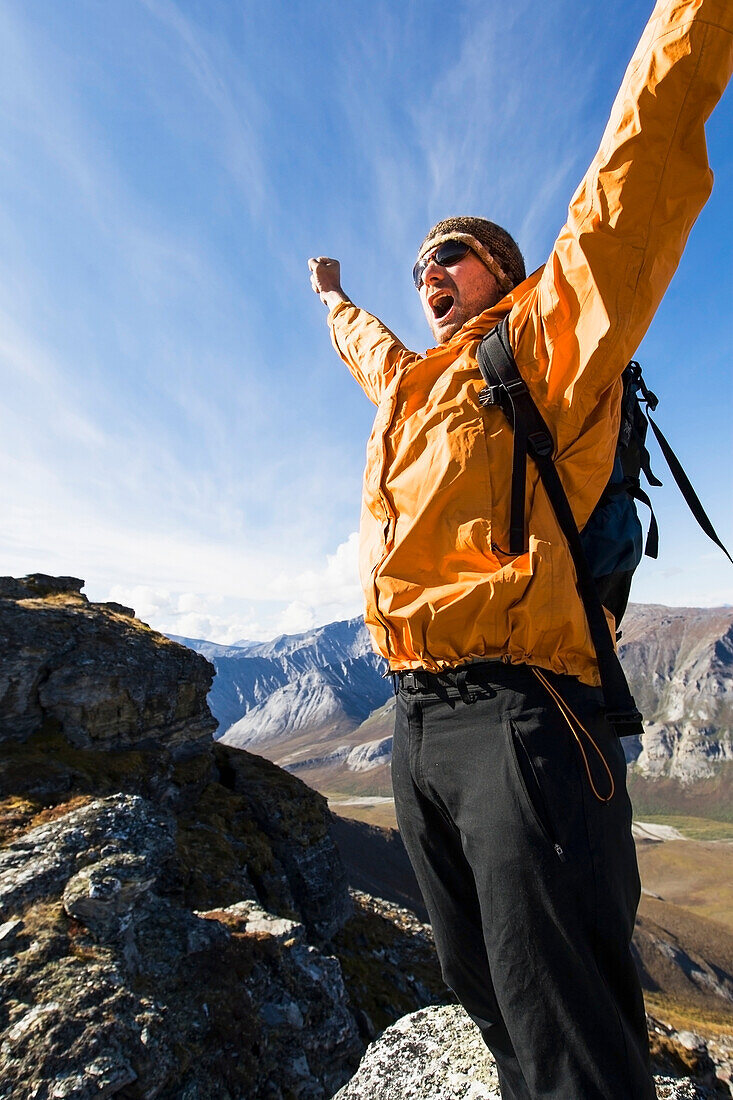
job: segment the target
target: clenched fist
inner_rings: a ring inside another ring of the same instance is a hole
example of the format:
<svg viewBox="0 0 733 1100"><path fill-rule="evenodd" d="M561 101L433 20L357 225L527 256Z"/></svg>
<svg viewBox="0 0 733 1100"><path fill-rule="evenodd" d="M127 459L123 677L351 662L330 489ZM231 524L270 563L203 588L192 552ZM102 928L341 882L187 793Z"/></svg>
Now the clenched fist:
<svg viewBox="0 0 733 1100"><path fill-rule="evenodd" d="M340 301L348 300L341 287L340 280L340 264L338 260L322 256L309 259L308 266L311 273L310 279L313 290L330 310Z"/></svg>

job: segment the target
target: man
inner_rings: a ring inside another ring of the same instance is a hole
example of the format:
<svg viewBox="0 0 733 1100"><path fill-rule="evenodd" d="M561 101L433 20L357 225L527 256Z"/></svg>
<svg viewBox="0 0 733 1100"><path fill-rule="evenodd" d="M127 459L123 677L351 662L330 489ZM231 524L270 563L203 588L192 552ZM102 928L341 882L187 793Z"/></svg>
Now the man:
<svg viewBox="0 0 733 1100"><path fill-rule="evenodd" d="M379 320L354 306L342 291L337 260L310 259L312 285L328 308L334 346L378 409L368 448L362 517L360 567L366 598L366 620L377 649L389 660L399 687L393 754L393 779L398 822L429 910L444 977L479 1027L496 1059L504 1100L646 1100L653 1097L642 996L629 948L639 892L622 746L604 716L595 656L567 547L532 463L527 472L526 511L527 553L508 553L512 433L500 410L480 407L476 353L480 338L506 316L517 364L554 436L558 469L579 527L585 524L609 477L617 439L622 371L647 329L711 186L703 127L731 72L733 5L729 0L659 0L632 60L596 156L571 203L566 223L545 266L526 279L521 255L510 235L485 219L458 217L434 225L420 247L413 276L437 346L422 356L407 350Z"/></svg>

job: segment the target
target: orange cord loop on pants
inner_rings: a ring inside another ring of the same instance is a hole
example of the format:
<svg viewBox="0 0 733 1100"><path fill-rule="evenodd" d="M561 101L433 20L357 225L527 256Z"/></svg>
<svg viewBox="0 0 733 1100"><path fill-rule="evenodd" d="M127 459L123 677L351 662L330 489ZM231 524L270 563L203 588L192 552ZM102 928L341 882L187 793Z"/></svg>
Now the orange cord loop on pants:
<svg viewBox="0 0 733 1100"><path fill-rule="evenodd" d="M568 725L578 745L582 756L592 792L598 800L605 803L611 800L615 792L615 783L609 766L602 752L591 735L557 690L551 685L542 672L536 667L532 666L532 671L549 693ZM610 790L607 796L600 795L594 782L586 752L575 725L585 734L601 761L609 778Z"/></svg>

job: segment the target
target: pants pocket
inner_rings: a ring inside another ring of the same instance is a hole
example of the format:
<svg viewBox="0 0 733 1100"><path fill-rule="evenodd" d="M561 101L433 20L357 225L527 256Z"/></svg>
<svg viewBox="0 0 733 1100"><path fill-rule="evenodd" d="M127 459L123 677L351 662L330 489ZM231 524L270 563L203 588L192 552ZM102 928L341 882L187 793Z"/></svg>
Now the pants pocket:
<svg viewBox="0 0 733 1100"><path fill-rule="evenodd" d="M558 841L539 776L531 755L523 739L520 731L513 721L508 719L510 751L515 765L518 782L531 815L544 839L552 848L559 859L564 862L566 858L564 850Z"/></svg>

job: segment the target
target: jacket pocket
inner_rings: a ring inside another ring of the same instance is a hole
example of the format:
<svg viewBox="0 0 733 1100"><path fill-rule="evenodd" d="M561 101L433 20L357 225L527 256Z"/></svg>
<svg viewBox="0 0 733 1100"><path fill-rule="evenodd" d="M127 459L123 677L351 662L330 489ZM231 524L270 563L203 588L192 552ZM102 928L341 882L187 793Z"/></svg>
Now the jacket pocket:
<svg viewBox="0 0 733 1100"><path fill-rule="evenodd" d="M563 848L558 841L539 776L531 755L517 727L510 718L508 724L510 747L520 788L524 795L530 813L543 837L552 848L560 861L566 862L566 856Z"/></svg>

